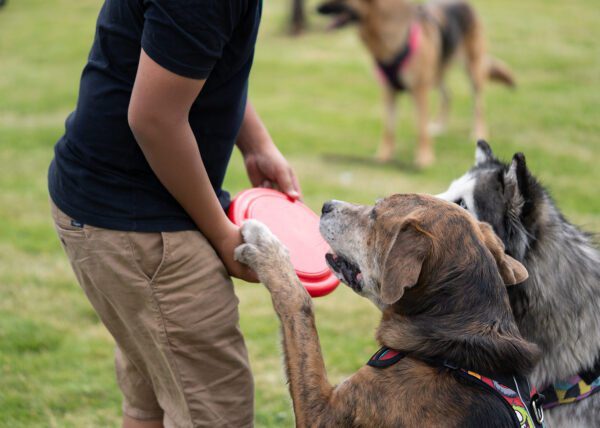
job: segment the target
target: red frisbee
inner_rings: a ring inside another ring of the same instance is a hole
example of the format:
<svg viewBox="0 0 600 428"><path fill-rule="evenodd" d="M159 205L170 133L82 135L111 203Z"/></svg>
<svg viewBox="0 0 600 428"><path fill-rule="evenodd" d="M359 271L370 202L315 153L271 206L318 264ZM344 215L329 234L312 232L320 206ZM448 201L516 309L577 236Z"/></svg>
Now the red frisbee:
<svg viewBox="0 0 600 428"><path fill-rule="evenodd" d="M324 296L332 292L340 282L329 269L325 260L325 254L330 248L319 233L319 217L309 208L301 202L292 200L282 193L271 189L259 188L253 188L241 192L235 197L230 206L228 216L237 225L241 225L245 220L255 219L265 224L281 241L289 249L291 261L300 281L312 297Z"/></svg>

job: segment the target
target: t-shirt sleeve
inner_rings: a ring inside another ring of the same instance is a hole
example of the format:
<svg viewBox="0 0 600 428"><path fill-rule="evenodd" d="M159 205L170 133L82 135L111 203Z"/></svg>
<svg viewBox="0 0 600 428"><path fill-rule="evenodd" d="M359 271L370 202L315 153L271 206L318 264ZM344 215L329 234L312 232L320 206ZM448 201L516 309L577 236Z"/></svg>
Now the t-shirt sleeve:
<svg viewBox="0 0 600 428"><path fill-rule="evenodd" d="M142 47L146 54L161 66L172 72L182 76L197 79L206 79L209 75L215 64L222 56L224 48L228 42L236 26L236 12L232 1L228 0L144 0L144 24L142 36Z"/></svg>

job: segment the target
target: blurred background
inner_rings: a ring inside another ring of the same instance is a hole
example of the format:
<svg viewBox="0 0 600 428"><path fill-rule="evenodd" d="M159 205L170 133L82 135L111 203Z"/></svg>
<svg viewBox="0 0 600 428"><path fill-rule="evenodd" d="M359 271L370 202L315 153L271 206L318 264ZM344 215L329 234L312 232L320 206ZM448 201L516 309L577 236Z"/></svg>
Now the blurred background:
<svg viewBox="0 0 600 428"><path fill-rule="evenodd" d="M51 221L46 188L46 171L67 115L75 106L80 74L87 57L101 0L9 0L0 10L0 427L116 427L120 419L120 396L113 376L113 342L81 292L55 235ZM448 132L436 139L437 163L420 172L410 168L416 137L413 102L401 99L397 161L382 166L371 160L381 134L380 89L374 77L371 61L353 28L326 33L326 20L315 15L316 1L308 2L309 28L301 37L289 37L287 26L291 0L265 0L262 26L251 81L251 97L280 148L299 174L306 202L317 212L324 200L333 198L371 204L378 197L401 192L442 193L453 179L461 175L473 164L475 143L471 137L471 96L466 78L458 66L450 73L449 86L454 96ZM600 9L596 0L471 0L484 21L490 52L506 61L516 74L519 89L512 91L490 84L485 94L491 144L496 154L507 160L517 151L525 152L530 169L548 186L567 218L591 232L600 233L600 89ZM277 320L264 287L240 283L236 284L241 303L241 322L250 353L256 384L256 427L292 427L293 417L282 370ZM368 303L341 286L331 295L315 300L320 337L331 381L336 383L362 366L377 348L373 335L380 314ZM234 194L249 186L239 154L234 154L225 185Z"/></svg>

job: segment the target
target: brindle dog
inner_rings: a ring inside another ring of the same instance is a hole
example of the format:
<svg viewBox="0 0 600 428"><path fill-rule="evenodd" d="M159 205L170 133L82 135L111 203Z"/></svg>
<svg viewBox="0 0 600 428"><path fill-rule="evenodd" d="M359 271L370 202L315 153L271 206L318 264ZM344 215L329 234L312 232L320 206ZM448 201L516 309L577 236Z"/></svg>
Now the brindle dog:
<svg viewBox="0 0 600 428"><path fill-rule="evenodd" d="M377 331L377 341L382 345L405 352L407 356L392 366L382 369L365 366L335 388L328 382L315 325L311 299L299 282L284 247L264 225L255 221L246 222L242 228L245 243L236 249L235 257L255 270L271 294L274 307L281 321L286 368L297 426L348 427L506 427L514 425L509 410L491 393L460 381L452 372L426 363L428 359L444 358L454 362L460 367L482 373L522 375L530 371L538 357L538 349L521 337L512 315L505 286L522 282L528 274L520 263L505 254L503 245L488 225L477 221L467 212L454 204L424 195L395 195L379 202L374 206L360 206L335 201L324 204L320 228L323 235L335 253L327 256L328 263L337 276L359 294L372 300L384 313Z"/></svg>
<svg viewBox="0 0 600 428"><path fill-rule="evenodd" d="M319 13L334 16L332 27L338 28L353 23L357 24L360 37L381 71L383 84L384 116L384 129L383 138L376 157L382 161L389 161L394 154L396 135L396 102L398 93L405 90L411 94L417 107L418 125L418 147L416 155L416 165L423 167L432 164L434 160L434 153L430 137L445 130L449 109L450 97L444 82L444 76L455 55L462 52L473 92L474 102L474 134L479 138L485 138L487 130L484 118L483 89L488 78L514 87L514 79L509 69L502 62L487 55L482 23L471 5L464 1L431 1L425 4L404 0L326 0L318 9ZM428 94L432 88L439 88L442 103L438 120L429 124Z"/></svg>

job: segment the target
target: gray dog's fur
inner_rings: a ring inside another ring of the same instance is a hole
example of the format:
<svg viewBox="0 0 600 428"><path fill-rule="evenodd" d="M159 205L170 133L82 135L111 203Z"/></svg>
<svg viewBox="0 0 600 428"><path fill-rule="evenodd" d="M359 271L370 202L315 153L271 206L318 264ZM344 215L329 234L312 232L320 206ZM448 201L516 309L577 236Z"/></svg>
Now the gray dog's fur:
<svg viewBox="0 0 600 428"><path fill-rule="evenodd" d="M480 141L477 145L475 166L461 178L454 181L447 191L437 196L457 203L471 212L479 220L490 223L505 245L507 253L523 263L529 273L529 279L522 284L509 289L511 304L520 329L525 338L540 346L543 356L532 375L533 382L540 389L547 385L570 377L592 367L596 359L600 357L600 252L593 244L591 235L585 233L567 221L556 206L549 194L528 171L523 154L515 154L511 164L504 164L495 157L487 143ZM592 427L600 425L600 394L596 394L577 403L562 405L545 412L549 426L572 427Z"/></svg>

